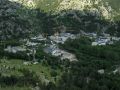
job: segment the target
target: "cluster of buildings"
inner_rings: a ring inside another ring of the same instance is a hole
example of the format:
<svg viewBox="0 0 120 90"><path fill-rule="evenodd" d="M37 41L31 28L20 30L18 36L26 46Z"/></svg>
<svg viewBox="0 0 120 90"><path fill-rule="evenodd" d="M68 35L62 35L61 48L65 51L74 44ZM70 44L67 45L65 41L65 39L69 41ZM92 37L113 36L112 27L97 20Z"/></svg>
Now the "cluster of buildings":
<svg viewBox="0 0 120 90"><path fill-rule="evenodd" d="M92 46L96 46L99 45L97 46L109 45L114 44L114 41L119 41L120 39L119 37L114 37L109 35L111 34L108 34L104 33L103 35L99 36L95 33L88 33L86 36L94 40L92 43Z"/></svg>
<svg viewBox="0 0 120 90"><path fill-rule="evenodd" d="M69 33L61 32L63 33L56 33L55 35L49 36L49 38L51 42L48 46L44 48L44 52L51 54L53 56L60 57L61 60L68 59L70 61L77 61L77 59L75 55L66 51L60 49L57 44L62 43L60 44L64 44L66 40L71 39L76 39L77 37L77 35Z"/></svg>
<svg viewBox="0 0 120 90"><path fill-rule="evenodd" d="M56 34L49 37L49 39L55 42L55 43L59 43L64 44L66 40L70 38L71 39L75 39L76 37L76 35L69 33L59 33L61 34Z"/></svg>
<svg viewBox="0 0 120 90"><path fill-rule="evenodd" d="M25 52L26 50L26 48L25 47L17 46L6 46L8 47L3 50L9 53L13 53L16 54L18 52Z"/></svg>
<svg viewBox="0 0 120 90"><path fill-rule="evenodd" d="M114 44L115 41L119 41L120 39L120 38L116 37L109 37L111 38L104 37L100 37L96 39L94 40L96 41L92 42L92 46L100 45L98 46L106 45L110 45Z"/></svg>
<svg viewBox="0 0 120 90"><path fill-rule="evenodd" d="M120 41L120 37L111 36L111 35L106 33L102 33L102 35L98 35L98 34L94 32L92 33L87 33L83 31L81 31L81 35L89 38L93 40L94 40L91 45L93 46L97 46L98 44L98 46L109 45L114 44L115 41Z"/></svg>
<svg viewBox="0 0 120 90"><path fill-rule="evenodd" d="M98 37L98 39L97 37L93 43L92 41L92 46L96 46L97 45L101 46L102 45L113 44L113 40L112 42L111 39L106 37Z"/></svg>
<svg viewBox="0 0 120 90"><path fill-rule="evenodd" d="M34 47L40 44L42 40L43 41L47 41L46 40L45 36L44 38L43 35L40 34L40 35L33 37L32 37L28 40L26 40L26 44L25 45L29 47L32 46Z"/></svg>
<svg viewBox="0 0 120 90"><path fill-rule="evenodd" d="M33 37L32 37L28 39L25 39L18 41L23 43L23 45L15 46L10 45L5 48L4 47L4 51L9 53L16 54L20 52L23 52L27 54L25 55L27 55L29 60L30 60L30 56L32 56L32 60L35 61L34 63L35 65L35 63L37 60L35 56L36 56L36 50L38 46L43 42L41 41L46 41L46 38L44 37L40 34L40 35ZM24 64L26 64L25 62Z"/></svg>
<svg viewBox="0 0 120 90"><path fill-rule="evenodd" d="M29 39L24 39L19 41L24 43L22 44L24 45L16 46L10 46L10 45L5 48L4 51L6 52L15 54L19 52L26 52L27 57L28 56L32 55L33 57L34 62L36 59L35 58L36 50L37 46L39 46L41 42L41 41L45 41L47 39L45 38L41 35L38 36L32 37Z"/></svg>
<svg viewBox="0 0 120 90"><path fill-rule="evenodd" d="M29 49L30 52L33 52L31 53L25 53L28 54L33 54L34 56L34 61L35 59L36 47L40 45L41 44L43 44L43 41L46 42L48 40L51 42L49 44L48 42L47 45L44 45L45 46L44 51L45 52L57 57L60 57L62 61L64 59L69 59L71 61L75 61L77 60L75 55L66 51L59 49L58 45L57 44L59 43L64 44L66 40L71 39L75 39L82 35L83 36L85 36L95 41L92 42L92 46L102 45L113 44L115 40L116 41L119 41L120 39L119 37L113 37L108 34L106 34L104 33L103 35L99 36L95 33L88 33L82 32L82 34L77 34L77 35L69 33L61 33L49 36L48 39L44 37L41 34L37 36L32 37L29 39L22 40L24 41L24 45L22 46L9 46L3 50L10 53L24 52L28 50L28 49L29 48ZM29 47L32 47L33 48L30 48ZM45 44L46 44L46 43L44 43Z"/></svg>
<svg viewBox="0 0 120 90"><path fill-rule="evenodd" d="M112 43L111 38L109 34L105 34L105 32L102 36L98 36L97 33L86 33L82 31L82 35L83 35L95 41L92 42L92 46L97 46L98 44L98 46L110 44L113 44L113 41Z"/></svg>
<svg viewBox="0 0 120 90"><path fill-rule="evenodd" d="M85 36L91 39L98 37L97 36L97 34L95 33L87 33L82 31L81 34L83 36Z"/></svg>
<svg viewBox="0 0 120 90"><path fill-rule="evenodd" d="M62 50L57 47L57 45L53 44L54 45L50 45L50 46L45 48L44 50L45 52L57 57L60 57L61 60L67 59L71 61L77 61L76 56L73 54L66 51Z"/></svg>
<svg viewBox="0 0 120 90"><path fill-rule="evenodd" d="M37 42L41 41L45 41L46 39L47 38L43 37L44 36L40 34L40 35L33 37L29 38L34 41L39 41Z"/></svg>

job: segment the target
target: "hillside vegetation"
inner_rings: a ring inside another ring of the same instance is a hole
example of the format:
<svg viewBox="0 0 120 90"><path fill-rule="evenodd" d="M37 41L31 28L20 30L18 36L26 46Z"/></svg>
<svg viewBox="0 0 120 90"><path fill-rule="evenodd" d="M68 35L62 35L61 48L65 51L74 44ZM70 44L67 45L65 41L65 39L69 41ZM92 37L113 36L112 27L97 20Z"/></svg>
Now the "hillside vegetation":
<svg viewBox="0 0 120 90"><path fill-rule="evenodd" d="M11 1L5 0L0 0L1 1L0 12L0 17L1 23L0 25L1 31L0 33L2 41L5 34L6 36L4 39L22 38L20 37L21 33L23 38L28 37L29 37L29 35L40 33L53 34L54 32L63 30L68 31L78 32L81 30L90 32L97 31L95 32L102 31L100 32L106 31L110 33L111 33L111 29L115 31L112 31L113 36L116 32L116 31L119 32L118 28L119 24L119 1L117 0L116 1L110 0L103 1L101 0L74 0L76 1L70 0L43 0L9 0ZM112 28L115 27L116 27L117 24L117 28Z"/></svg>
<svg viewBox="0 0 120 90"><path fill-rule="evenodd" d="M54 0L56 1L52 0L47 0L41 1L43 0L37 0L37 7L45 11L60 12L58 11L67 10L71 10L69 9L76 10L88 10L94 13L103 15L103 17L107 18L105 19L109 19L113 18L113 19L119 16L120 7L119 2L119 0L74 0L76 1L70 0Z"/></svg>
<svg viewBox="0 0 120 90"><path fill-rule="evenodd" d="M120 64L119 66L120 60L120 41L118 41L120 34L120 0L0 0L0 90L120 90ZM106 44L105 46L91 46L92 41L97 41L98 37L105 38L102 34L108 35L109 39L114 42L110 45ZM59 44L50 38L48 37L59 32L68 32L63 35L63 39L69 36L75 38L72 40L67 38L64 42L64 44ZM63 52L68 52L66 56L69 57L71 54L75 56L75 60L70 61L67 59L61 60L63 53L56 57L51 54L53 54L59 53L59 48ZM88 36L90 38L86 38L84 34L92 34L96 34L95 40ZM45 49L50 47L50 53L45 53ZM54 52L52 52L51 48L57 50ZM118 39L115 42L114 39ZM42 41L40 40L42 36Z"/></svg>

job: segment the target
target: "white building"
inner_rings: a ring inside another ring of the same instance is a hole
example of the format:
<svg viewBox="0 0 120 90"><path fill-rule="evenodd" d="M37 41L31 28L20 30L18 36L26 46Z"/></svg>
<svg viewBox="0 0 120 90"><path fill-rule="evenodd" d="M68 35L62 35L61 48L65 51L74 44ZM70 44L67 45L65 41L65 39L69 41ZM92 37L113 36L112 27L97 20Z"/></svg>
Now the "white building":
<svg viewBox="0 0 120 90"><path fill-rule="evenodd" d="M94 46L98 45L98 42L92 42L92 46Z"/></svg>
<svg viewBox="0 0 120 90"><path fill-rule="evenodd" d="M62 50L62 53L61 60L67 59L71 61L77 61L77 59L75 55L73 54Z"/></svg>
<svg viewBox="0 0 120 90"><path fill-rule="evenodd" d="M62 55L61 50L57 49L58 50L53 50L52 53L53 56L61 56Z"/></svg>
<svg viewBox="0 0 120 90"><path fill-rule="evenodd" d="M31 40L44 41L47 39L45 38L40 34L39 36L32 37Z"/></svg>
<svg viewBox="0 0 120 90"><path fill-rule="evenodd" d="M102 42L98 43L99 46L103 46L106 45L106 42Z"/></svg>
<svg viewBox="0 0 120 90"><path fill-rule="evenodd" d="M112 40L117 41L119 41L120 39L120 37L112 37Z"/></svg>
<svg viewBox="0 0 120 90"><path fill-rule="evenodd" d="M31 62L23 62L24 65L31 65Z"/></svg>
<svg viewBox="0 0 120 90"><path fill-rule="evenodd" d="M44 52L48 53L52 53L53 51L58 50L58 47L54 44L52 45L51 45L48 47L44 48Z"/></svg>
<svg viewBox="0 0 120 90"><path fill-rule="evenodd" d="M99 74L104 74L105 72L105 70L103 69L99 70L98 71Z"/></svg>
<svg viewBox="0 0 120 90"><path fill-rule="evenodd" d="M102 46L100 45L105 45L109 44L110 40L110 38L100 37L97 39L93 42L92 41L92 46L96 46L97 45Z"/></svg>
<svg viewBox="0 0 120 90"><path fill-rule="evenodd" d="M50 46L44 49L44 52L48 53L54 56L60 56L61 60L67 59L71 61L77 61L76 56L75 55L60 49L55 45L50 45Z"/></svg>
<svg viewBox="0 0 120 90"><path fill-rule="evenodd" d="M26 46L37 46L38 44L39 43L35 43L33 42L27 41Z"/></svg>
<svg viewBox="0 0 120 90"><path fill-rule="evenodd" d="M5 49L3 50L10 53L12 53L23 52L27 51L25 50L27 49L19 46L15 46L13 47L9 46Z"/></svg>
<svg viewBox="0 0 120 90"><path fill-rule="evenodd" d="M60 43L64 44L66 40L70 38L71 39L75 39L77 37L73 34L67 33L61 33L58 35L50 36L49 38L53 41L57 43Z"/></svg>

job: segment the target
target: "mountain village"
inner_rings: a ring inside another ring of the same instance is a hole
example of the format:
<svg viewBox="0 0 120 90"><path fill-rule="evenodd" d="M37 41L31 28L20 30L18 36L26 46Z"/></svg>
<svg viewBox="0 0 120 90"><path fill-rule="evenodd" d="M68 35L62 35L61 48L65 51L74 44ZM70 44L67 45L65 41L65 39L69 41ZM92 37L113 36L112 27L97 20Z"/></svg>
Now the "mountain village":
<svg viewBox="0 0 120 90"><path fill-rule="evenodd" d="M33 57L33 61L35 61L36 63L33 64L37 64L37 60L35 57L37 47L40 45L43 45L44 49L44 51L45 53L50 54L53 56L58 57L62 60L67 59L70 61L77 61L77 59L75 55L71 53L66 51L59 48L59 44L63 44L69 39L75 39L85 36L83 37L87 37L91 39L92 39L91 45L93 46L97 46L98 44L98 46L109 45L114 44L115 41L119 41L120 39L120 37L113 37L108 34L104 33L103 35L99 36L95 33L89 33L81 32L81 34L74 34L62 32L63 33L58 33L54 35L48 36L48 38L46 38L41 34L37 36L32 37L29 39L19 40L22 42L24 42L24 44L20 46L9 46L8 44L7 48L4 49L5 52L16 54L18 52L24 52L29 51L25 54L29 57L29 55L32 55Z"/></svg>

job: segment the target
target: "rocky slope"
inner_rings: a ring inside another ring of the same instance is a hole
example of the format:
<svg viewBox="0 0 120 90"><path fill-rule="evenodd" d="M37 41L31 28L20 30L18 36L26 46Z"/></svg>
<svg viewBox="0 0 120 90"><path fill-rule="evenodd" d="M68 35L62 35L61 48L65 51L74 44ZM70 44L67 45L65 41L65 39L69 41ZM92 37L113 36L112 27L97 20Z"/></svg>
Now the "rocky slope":
<svg viewBox="0 0 120 90"><path fill-rule="evenodd" d="M119 6L120 4L119 5L120 1L118 0L43 0L45 1L41 0L37 0L37 7L39 7L44 10L47 11L53 11L57 12L65 10L71 10L69 9L74 10L81 10L79 11L83 10L81 11L86 10L90 10L88 11L92 12L96 14L99 14L106 18L107 19L112 19L119 16L120 8Z"/></svg>
<svg viewBox="0 0 120 90"><path fill-rule="evenodd" d="M16 2L17 2L27 7L32 8L39 8L44 11L46 12L50 11L55 12L59 12L65 10L81 10L79 11L87 10L95 14L100 15L107 19L112 19L110 20L118 18L120 14L119 15L120 9L119 5L120 1L118 0L11 0L9 1Z"/></svg>
<svg viewBox="0 0 120 90"><path fill-rule="evenodd" d="M112 9L110 5L109 7L109 4L107 2L105 3L102 2L102 0L63 0L60 4L57 9L60 11L61 10L70 10L68 9L74 10L78 10L82 11L86 9L87 10L94 14L101 15L107 19L111 19L113 10Z"/></svg>

